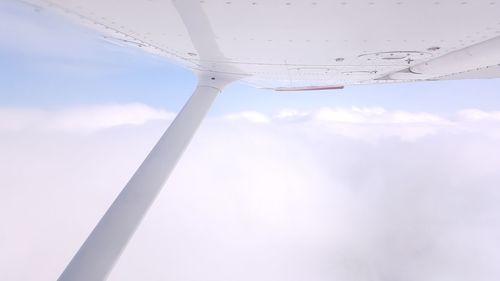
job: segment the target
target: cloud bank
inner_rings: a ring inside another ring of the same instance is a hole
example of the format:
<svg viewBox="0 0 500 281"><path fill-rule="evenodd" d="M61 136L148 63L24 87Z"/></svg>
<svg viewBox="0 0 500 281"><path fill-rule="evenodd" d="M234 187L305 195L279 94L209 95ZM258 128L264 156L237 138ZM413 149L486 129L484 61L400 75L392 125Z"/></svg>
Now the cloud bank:
<svg viewBox="0 0 500 281"><path fill-rule="evenodd" d="M498 280L500 255L500 176L499 113L468 109L446 116L427 113L391 111L381 108L321 108L313 111L286 109L274 114L246 111L208 118L195 138L160 196L111 275L110 280L409 280ZM42 110L14 108L0 110L0 170L0 215L3 225L0 237L0 280L55 280L71 257L171 120L172 114L142 104L82 107L64 110Z"/></svg>
<svg viewBox="0 0 500 281"><path fill-rule="evenodd" d="M86 133L127 125L141 125L149 121L171 119L176 115L162 110L152 108L142 104L126 104L124 105L107 105L85 106L56 110L25 109L15 108L0 108L0 132L32 130L41 131L58 131L63 132Z"/></svg>

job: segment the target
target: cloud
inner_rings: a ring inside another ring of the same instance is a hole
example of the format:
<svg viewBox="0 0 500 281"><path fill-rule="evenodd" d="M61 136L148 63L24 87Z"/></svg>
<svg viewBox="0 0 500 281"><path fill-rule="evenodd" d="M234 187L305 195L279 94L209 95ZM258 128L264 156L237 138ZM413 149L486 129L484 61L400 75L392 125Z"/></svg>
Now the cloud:
<svg viewBox="0 0 500 281"><path fill-rule="evenodd" d="M262 113L253 111L243 111L241 112L228 114L224 117L228 120L235 121L245 121L253 123L268 123L271 121L269 117Z"/></svg>
<svg viewBox="0 0 500 281"><path fill-rule="evenodd" d="M500 119L500 112L488 112L475 109L465 109L449 116L440 116L435 114L424 112L391 111L380 107L358 107L342 108L325 107L310 111L291 109L284 109L275 114L268 114L252 111L246 111L228 114L223 118L234 121L243 121L258 124L279 124L292 127L299 130L309 130L312 126L316 129L352 138L373 141L393 137L411 141L434 134L446 131L450 132L471 131L478 133L485 133L491 136L500 137L497 131L485 130L489 126L498 126Z"/></svg>
<svg viewBox="0 0 500 281"><path fill-rule="evenodd" d="M493 121L500 122L500 112L487 112L476 109L467 109L459 112L458 115L461 120L468 121Z"/></svg>
<svg viewBox="0 0 500 281"><path fill-rule="evenodd" d="M158 120L172 119L174 115L163 110L156 109L142 104L126 104L124 105L105 105L85 106L56 110L27 109L19 108L0 108L0 131L38 130L49 131L56 131L86 133L127 125L141 125L149 121Z"/></svg>
<svg viewBox="0 0 500 281"><path fill-rule="evenodd" d="M109 280L344 280L348 281L399 280L419 281L424 280L497 280L500 276L498 265L500 258L500 193L497 188L500 184L500 145L494 131L499 131L500 123L489 118L465 118L462 111L446 117L434 114L393 111L381 108L323 108L306 112L290 109L273 114L233 114L244 118L209 117L205 122L111 275ZM0 232L0 280L55 280L77 248L167 126L170 120L166 119L143 118L140 126L120 126L114 124L135 123L126 118L83 135L72 129L48 130L0 129L0 187L0 217L5 231ZM38 119L42 121L24 127L50 128L58 120L81 120L71 116L102 116L88 106L74 110L12 110L10 116L2 110L2 117L12 120ZM497 113L474 110L474 116L496 116ZM423 127L434 129L417 135L410 131ZM147 112L163 112L143 105Z"/></svg>
<svg viewBox="0 0 500 281"><path fill-rule="evenodd" d="M433 114L423 112L411 113L413 112L395 111L388 111L379 107L353 107L348 109L338 108L323 108L314 114L317 120L335 122L346 123L377 124L416 124L420 123L435 124L447 124L448 122L444 119Z"/></svg>

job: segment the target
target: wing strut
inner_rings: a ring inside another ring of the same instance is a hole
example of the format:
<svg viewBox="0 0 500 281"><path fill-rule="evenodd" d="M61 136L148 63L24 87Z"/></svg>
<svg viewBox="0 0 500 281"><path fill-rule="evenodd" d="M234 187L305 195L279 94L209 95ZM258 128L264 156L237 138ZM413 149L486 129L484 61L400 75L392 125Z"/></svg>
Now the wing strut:
<svg viewBox="0 0 500 281"><path fill-rule="evenodd" d="M225 77L221 78L208 75L201 75L196 89L191 97L141 165L101 219L59 278L58 281L97 281L106 280L109 274L146 213L159 193L213 102L224 86L235 79Z"/></svg>

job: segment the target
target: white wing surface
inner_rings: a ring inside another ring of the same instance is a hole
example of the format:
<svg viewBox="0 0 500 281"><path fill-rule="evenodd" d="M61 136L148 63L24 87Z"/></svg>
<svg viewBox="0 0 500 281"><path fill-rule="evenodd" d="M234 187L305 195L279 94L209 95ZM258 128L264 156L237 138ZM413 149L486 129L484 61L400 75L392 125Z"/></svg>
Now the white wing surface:
<svg viewBox="0 0 500 281"><path fill-rule="evenodd" d="M173 60L193 70L228 73L244 76L244 80L256 86L283 90L329 88L355 84L384 83L388 82L449 79L494 78L500 77L500 0L367 0L363 1L333 0L176 0L28 0L32 4L51 8L102 31L107 38L124 42Z"/></svg>

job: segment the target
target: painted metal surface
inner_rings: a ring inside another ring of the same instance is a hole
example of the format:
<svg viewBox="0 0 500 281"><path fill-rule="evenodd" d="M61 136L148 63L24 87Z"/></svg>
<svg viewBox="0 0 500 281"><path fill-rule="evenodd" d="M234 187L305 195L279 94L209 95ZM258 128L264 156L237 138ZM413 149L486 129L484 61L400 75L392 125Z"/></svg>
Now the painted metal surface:
<svg viewBox="0 0 500 281"><path fill-rule="evenodd" d="M500 36L500 0L459 1L453 0L423 0L413 1L391 0L355 1L335 0L260 0L153 0L149 1L125 0L27 0L65 15L72 15L75 20L100 30L111 40L116 40L168 58L196 71L208 71L244 75L246 83L265 88L283 88L380 83L434 79L447 79L460 72L469 71L448 66L449 61L436 59L443 56L453 54L473 45L489 44L488 48L498 54L500 47L499 40L489 40ZM497 58L485 60L481 58L481 52L470 56L459 56L462 63L475 70L500 64ZM416 74L412 69L426 70Z"/></svg>
<svg viewBox="0 0 500 281"><path fill-rule="evenodd" d="M66 268L58 280L63 281L96 281L105 280L145 215L159 193L213 102L227 81L212 80L211 77L203 77L192 96L138 169L97 225Z"/></svg>

